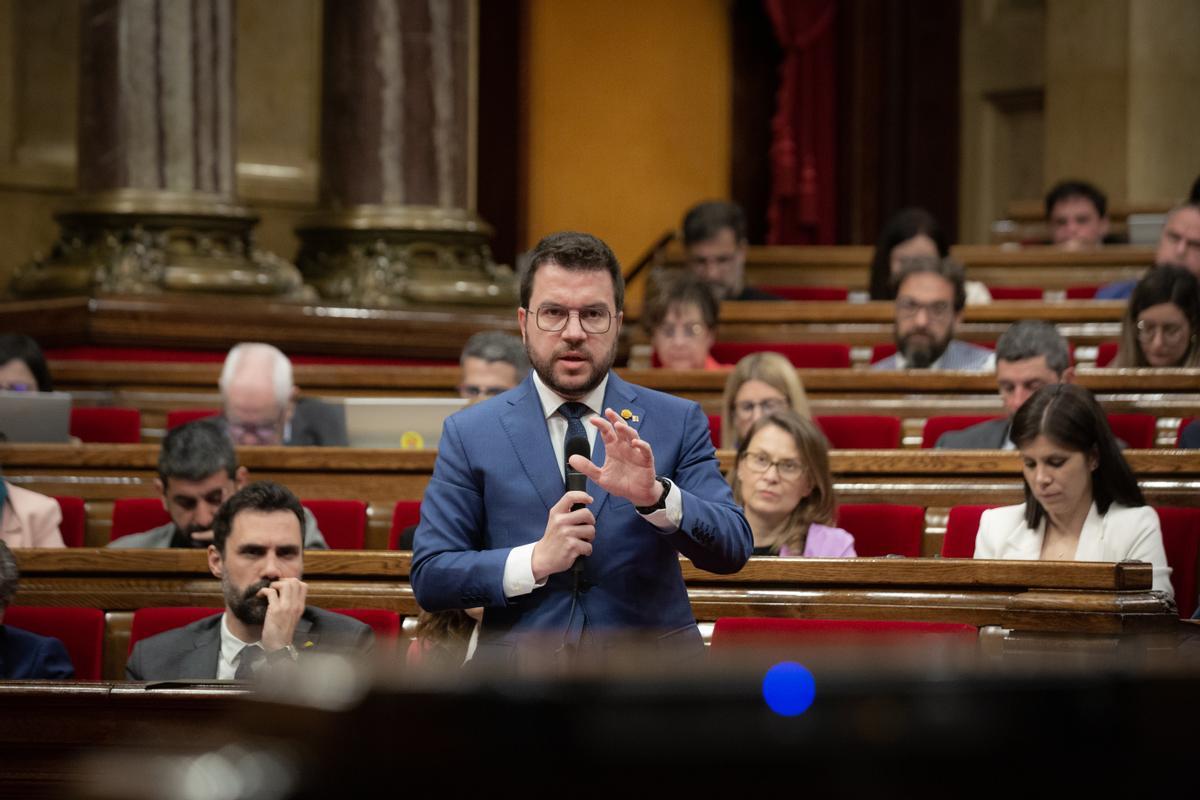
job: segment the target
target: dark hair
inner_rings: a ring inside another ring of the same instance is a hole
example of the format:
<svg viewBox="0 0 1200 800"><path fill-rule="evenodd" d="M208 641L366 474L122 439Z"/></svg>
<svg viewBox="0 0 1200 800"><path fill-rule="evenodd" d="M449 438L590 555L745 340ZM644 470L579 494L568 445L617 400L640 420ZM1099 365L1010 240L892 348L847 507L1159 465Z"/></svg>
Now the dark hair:
<svg viewBox="0 0 1200 800"><path fill-rule="evenodd" d="M1105 514L1114 501L1130 507L1145 506L1145 499L1109 425L1105 413L1088 388L1062 383L1042 386L1014 414L1010 437L1018 449L1025 447L1042 434L1059 446L1088 455L1096 454L1098 464L1093 473L1093 499L1100 514ZM1036 529L1046 514L1035 498L1029 485L1025 480L1026 523L1029 528Z"/></svg>
<svg viewBox="0 0 1200 800"><path fill-rule="evenodd" d="M1052 324L1039 320L1021 320L1012 324L1001 336L996 345L996 359L1011 362L1020 361L1041 356L1046 358L1047 367L1061 377L1070 365L1070 357L1067 342Z"/></svg>
<svg viewBox="0 0 1200 800"><path fill-rule="evenodd" d="M522 307L528 309L533 287L534 276L539 268L546 263L553 263L566 270L593 271L607 270L613 280L615 312L619 313L623 310L624 290L624 281L618 260L609 247L600 239L587 233L566 231L551 234L541 239L530 254L527 266L522 270L520 280L520 302Z"/></svg>
<svg viewBox="0 0 1200 800"><path fill-rule="evenodd" d="M25 334L17 333L5 333L0 335L0 366L16 359L22 361L28 368L33 375L37 383L37 390L44 392L53 391L52 381L45 357L35 340Z"/></svg>
<svg viewBox="0 0 1200 800"><path fill-rule="evenodd" d="M722 230L727 228L732 230L736 242L746 242L747 230L745 214L737 204L725 201L706 201L691 208L685 215L682 225L683 240L686 247L709 240L719 235Z"/></svg>
<svg viewBox="0 0 1200 800"><path fill-rule="evenodd" d="M701 280L689 271L683 271L667 276L662 276L655 280L651 297L646 304L642 317L642 325L650 335L664 321L672 307L696 306L700 312L704 323L712 332L717 329L719 305L708 283Z"/></svg>
<svg viewBox="0 0 1200 800"><path fill-rule="evenodd" d="M1078 197L1088 200L1094 207L1099 217L1104 218L1107 212L1107 199L1103 192L1093 185L1085 181L1079 180L1065 180L1056 184L1047 194L1044 201L1045 217L1049 221L1055 205L1062 201Z"/></svg>
<svg viewBox="0 0 1200 800"><path fill-rule="evenodd" d="M1200 176L1198 176L1192 186L1187 203L1192 204L1196 205L1200 203Z"/></svg>
<svg viewBox="0 0 1200 800"><path fill-rule="evenodd" d="M466 343L460 355L460 366L469 357L478 358L489 363L502 362L512 365L517 373L518 379L523 379L528 372L530 367L523 343L520 337L498 331L481 331L471 336Z"/></svg>
<svg viewBox="0 0 1200 800"><path fill-rule="evenodd" d="M14 556L6 543L0 539L0 610L6 609L17 592L19 581L19 570Z"/></svg>
<svg viewBox="0 0 1200 800"><path fill-rule="evenodd" d="M938 275L951 284L953 288L954 312L959 312L964 308L966 299L965 280L965 271L961 264L949 257L937 258L922 256L902 259L901 267L892 280L893 286L892 293L893 299L897 296L900 287L907 278L915 274L930 273Z"/></svg>
<svg viewBox="0 0 1200 800"><path fill-rule="evenodd" d="M170 477L190 481L201 481L222 470L231 478L235 477L238 466L235 447L224 426L215 418L206 418L183 424L169 431L162 441L158 461L158 475L164 486Z"/></svg>
<svg viewBox="0 0 1200 800"><path fill-rule="evenodd" d="M891 300L895 298L895 289L892 283L891 264L892 250L898 245L922 234L927 236L934 242L939 256L946 257L949 253L949 240L934 216L924 208L912 207L899 211L890 218L881 230L870 267L869 282L870 299L875 300Z"/></svg>
<svg viewBox="0 0 1200 800"><path fill-rule="evenodd" d="M1190 270L1178 266L1159 264L1148 271L1136 285L1130 297L1122 323L1121 337L1117 357L1113 363L1113 367L1150 367L1136 334L1139 315L1149 307L1169 302L1179 308L1189 322L1191 341L1179 367L1192 367L1200 365L1200 349L1197 345L1197 337L1200 332L1200 284Z"/></svg>
<svg viewBox="0 0 1200 800"><path fill-rule="evenodd" d="M222 504L213 520L213 543L219 552L224 555L226 542L231 532L233 522L237 514L244 511L266 512L289 511L295 515L299 523L301 545L303 545L305 534L305 525L304 510L296 496L286 487L270 481L259 481L248 484L238 491Z"/></svg>

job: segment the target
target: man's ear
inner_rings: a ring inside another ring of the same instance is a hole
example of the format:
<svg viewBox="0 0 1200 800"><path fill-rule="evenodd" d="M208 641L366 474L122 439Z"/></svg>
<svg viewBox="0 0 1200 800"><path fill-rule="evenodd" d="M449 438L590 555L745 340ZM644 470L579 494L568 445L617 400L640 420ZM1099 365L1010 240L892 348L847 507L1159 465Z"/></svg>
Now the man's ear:
<svg viewBox="0 0 1200 800"><path fill-rule="evenodd" d="M1074 384L1075 372L1075 367L1072 365L1067 368L1061 375L1061 383L1070 384Z"/></svg>
<svg viewBox="0 0 1200 800"><path fill-rule="evenodd" d="M211 544L207 547L208 564L210 571L215 577L219 579L223 577L223 560L220 552L215 545Z"/></svg>
<svg viewBox="0 0 1200 800"><path fill-rule="evenodd" d="M235 472L234 481L236 486L239 490L249 483L249 470L244 466L239 466Z"/></svg>
<svg viewBox="0 0 1200 800"><path fill-rule="evenodd" d="M524 342L526 338L526 328L527 310L522 307L518 307L517 312L518 324L522 340Z"/></svg>
<svg viewBox="0 0 1200 800"><path fill-rule="evenodd" d="M166 489L160 478L156 477L154 483L158 492L162 498L164 510L169 510L166 495Z"/></svg>

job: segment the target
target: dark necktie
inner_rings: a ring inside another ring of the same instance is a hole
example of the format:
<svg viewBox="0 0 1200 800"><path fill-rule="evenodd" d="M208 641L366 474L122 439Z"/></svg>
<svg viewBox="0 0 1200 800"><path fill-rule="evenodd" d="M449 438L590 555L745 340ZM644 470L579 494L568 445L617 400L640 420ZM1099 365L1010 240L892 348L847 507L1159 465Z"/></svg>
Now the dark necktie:
<svg viewBox="0 0 1200 800"><path fill-rule="evenodd" d="M567 454L566 442L569 442L572 438L579 437L587 441L587 433L582 419L591 411L585 404L574 402L562 403L558 410L560 414L566 418L568 423L564 442L564 476L571 468L566 464Z"/></svg>
<svg viewBox="0 0 1200 800"><path fill-rule="evenodd" d="M254 674L254 667L257 663L265 658L265 651L257 644L248 645L242 649L239 661L234 678L237 680L251 680Z"/></svg>

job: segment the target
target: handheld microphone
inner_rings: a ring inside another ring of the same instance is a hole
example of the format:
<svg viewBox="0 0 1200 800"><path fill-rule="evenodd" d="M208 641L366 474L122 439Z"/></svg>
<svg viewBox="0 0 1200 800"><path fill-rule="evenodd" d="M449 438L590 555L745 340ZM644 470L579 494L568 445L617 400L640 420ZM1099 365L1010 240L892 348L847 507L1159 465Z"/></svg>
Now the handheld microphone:
<svg viewBox="0 0 1200 800"><path fill-rule="evenodd" d="M590 447L586 436L576 436L567 438L565 445L565 465L566 487L567 491L586 491L586 476L570 465L570 457L574 455L580 455L586 458L590 458ZM586 560L586 556L578 556L572 568L577 577L582 573ZM571 512L586 507L585 503L577 503L571 506Z"/></svg>

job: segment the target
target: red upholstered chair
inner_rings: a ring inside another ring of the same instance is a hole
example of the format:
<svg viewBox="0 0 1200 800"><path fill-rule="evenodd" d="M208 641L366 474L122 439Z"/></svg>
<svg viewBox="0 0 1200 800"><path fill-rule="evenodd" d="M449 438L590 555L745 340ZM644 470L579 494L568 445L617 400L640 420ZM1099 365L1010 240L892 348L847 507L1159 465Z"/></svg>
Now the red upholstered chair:
<svg viewBox="0 0 1200 800"><path fill-rule="evenodd" d="M1159 517L1167 560L1172 569L1171 580L1181 618L1190 618L1197 606L1197 571L1200 558L1200 508L1155 507Z"/></svg>
<svg viewBox="0 0 1200 800"><path fill-rule="evenodd" d="M179 409L168 411L166 417L166 429L171 430L181 425L197 420L216 416L221 413L221 409L198 409L191 408L187 409Z"/></svg>
<svg viewBox="0 0 1200 800"><path fill-rule="evenodd" d="M902 642L915 637L934 636L964 643L977 642L978 630L972 625L955 623L861 620L821 620L781 618L723 617L716 620L710 644L714 650L746 646L768 647L805 645L820 646L848 639L869 640L883 639Z"/></svg>
<svg viewBox="0 0 1200 800"><path fill-rule="evenodd" d="M166 631L185 626L193 622L222 612L223 608L199 607L149 607L139 609L134 612L130 633L129 650L139 641Z"/></svg>
<svg viewBox="0 0 1200 800"><path fill-rule="evenodd" d="M86 523L86 510L84 498L69 496L55 496L54 498L59 504L62 517L60 525L60 531L66 547L82 547L85 539Z"/></svg>
<svg viewBox="0 0 1200 800"><path fill-rule="evenodd" d="M1176 442L1177 447L1181 443L1183 432L1190 424L1198 418L1196 417L1188 417L1182 419L1177 431Z"/></svg>
<svg viewBox="0 0 1200 800"><path fill-rule="evenodd" d="M872 415L821 415L813 418L824 433L833 449L894 449L900 446L901 422L899 417Z"/></svg>
<svg viewBox="0 0 1200 800"><path fill-rule="evenodd" d="M973 558L974 551L981 515L986 510L996 506L990 505L964 505L951 508L948 519L947 529L940 554L946 558Z"/></svg>
<svg viewBox="0 0 1200 800"><path fill-rule="evenodd" d="M402 627L400 615L395 612L382 609L358 609L334 608L328 610L354 618L370 626L376 635L377 647L381 644L385 645L389 652L394 650L396 642L401 633Z"/></svg>
<svg viewBox="0 0 1200 800"><path fill-rule="evenodd" d="M838 508L836 525L854 535L856 553L860 557L879 557L894 554L919 558L924 530L925 512L921 506L880 504L846 504Z"/></svg>
<svg viewBox="0 0 1200 800"><path fill-rule="evenodd" d="M939 437L948 431L961 430L982 422L1000 418L999 415L948 415L931 417L927 419L923 430L921 447L926 449L934 447Z"/></svg>
<svg viewBox="0 0 1200 800"><path fill-rule="evenodd" d="M876 363L889 357L897 352L897 346L893 343L881 343L873 346L870 359L870 363Z"/></svg>
<svg viewBox="0 0 1200 800"><path fill-rule="evenodd" d="M1103 342L1097 347L1096 367L1106 367L1110 365L1116 357L1119 345L1115 342Z"/></svg>
<svg viewBox="0 0 1200 800"><path fill-rule="evenodd" d="M716 415L707 415L710 434L714 447L718 449L721 447L722 425L722 416L718 414Z"/></svg>
<svg viewBox="0 0 1200 800"><path fill-rule="evenodd" d="M139 443L141 439L140 413L137 409L104 407L71 408L69 427L70 435L76 437L86 443Z"/></svg>
<svg viewBox="0 0 1200 800"><path fill-rule="evenodd" d="M314 515L327 543L331 549L364 549L367 521L367 503L359 500L303 500L302 502Z"/></svg>
<svg viewBox="0 0 1200 800"><path fill-rule="evenodd" d="M101 680L102 670L105 619L103 610L90 608L10 606L5 612L4 623L39 635L54 637L63 642L74 667L76 678L82 680Z"/></svg>
<svg viewBox="0 0 1200 800"><path fill-rule="evenodd" d="M1108 414L1107 419L1114 435L1125 442L1130 448L1141 449L1149 449L1155 447L1155 442L1157 435L1157 419L1154 415L1146 414Z"/></svg>
<svg viewBox="0 0 1200 800"><path fill-rule="evenodd" d="M170 518L161 498L120 498L114 501L110 541L131 534L143 532L170 522Z"/></svg>
<svg viewBox="0 0 1200 800"><path fill-rule="evenodd" d="M845 302L848 298L848 289L844 287L787 286L779 285L758 286L758 288L768 293L787 300L804 301L822 301Z"/></svg>
<svg viewBox="0 0 1200 800"><path fill-rule="evenodd" d="M1012 286L989 286L988 289L993 300L1021 300L1032 299L1039 300L1044 298L1044 291L1041 287L1025 286L1016 287Z"/></svg>
<svg viewBox="0 0 1200 800"><path fill-rule="evenodd" d="M408 527L419 523L420 501L398 501L394 507L389 538L389 549L397 550L401 534Z"/></svg>
<svg viewBox="0 0 1200 800"><path fill-rule="evenodd" d="M830 343L754 342L718 342L713 347L711 353L716 360L724 364L735 364L742 358L752 353L768 351L780 353L798 368L847 368L851 367L850 349L849 345Z"/></svg>
<svg viewBox="0 0 1200 800"><path fill-rule="evenodd" d="M1093 299L1100 285L1082 285L1078 286L1067 287L1065 291L1065 296L1067 300L1086 299Z"/></svg>

